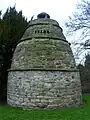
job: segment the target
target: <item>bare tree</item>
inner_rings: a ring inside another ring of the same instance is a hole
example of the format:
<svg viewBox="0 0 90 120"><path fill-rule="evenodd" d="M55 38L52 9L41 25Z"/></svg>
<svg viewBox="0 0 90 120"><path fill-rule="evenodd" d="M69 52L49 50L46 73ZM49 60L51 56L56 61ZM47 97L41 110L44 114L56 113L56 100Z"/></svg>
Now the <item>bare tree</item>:
<svg viewBox="0 0 90 120"><path fill-rule="evenodd" d="M74 33L79 34L78 39L78 41L75 41L73 40L74 47L75 45L77 50L76 53L77 57L78 56L82 54L84 51L88 51L89 53L90 45L90 1L88 0L81 0L81 2L77 4L77 8L75 13L71 16L69 16L69 21L65 23L65 24L67 28L67 30L69 34L70 35Z"/></svg>

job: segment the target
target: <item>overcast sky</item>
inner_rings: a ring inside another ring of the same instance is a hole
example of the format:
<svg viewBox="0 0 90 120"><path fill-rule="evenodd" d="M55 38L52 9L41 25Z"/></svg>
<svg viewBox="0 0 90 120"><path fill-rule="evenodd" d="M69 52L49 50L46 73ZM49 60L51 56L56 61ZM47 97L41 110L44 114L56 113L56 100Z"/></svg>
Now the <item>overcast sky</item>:
<svg viewBox="0 0 90 120"><path fill-rule="evenodd" d="M41 12L46 12L50 15L52 19L56 19L59 23L63 21L65 19L75 11L75 6L78 1L81 1L79 0L0 0L0 8L4 14L5 10L6 12L7 7L12 6L14 6L16 3L16 8L17 10L21 10L23 11L23 15L27 17L29 21L34 14L36 16L33 18L36 18L37 14L39 14Z"/></svg>

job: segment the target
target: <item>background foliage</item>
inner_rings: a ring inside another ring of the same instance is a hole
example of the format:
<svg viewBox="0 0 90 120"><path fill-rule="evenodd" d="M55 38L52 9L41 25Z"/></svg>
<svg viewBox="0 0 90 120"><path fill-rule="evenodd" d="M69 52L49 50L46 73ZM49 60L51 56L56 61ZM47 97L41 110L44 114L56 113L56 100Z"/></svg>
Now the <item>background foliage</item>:
<svg viewBox="0 0 90 120"><path fill-rule="evenodd" d="M28 25L27 19L22 15L22 11L18 11L20 12L16 11L15 5L14 7L11 7L7 9L5 13L4 12L3 16L0 11L0 16L2 15L2 17L0 17L0 97L0 101L4 101L6 100L7 84L7 76L8 72L7 71L10 67L13 54L14 51L18 41L19 41L22 36Z"/></svg>

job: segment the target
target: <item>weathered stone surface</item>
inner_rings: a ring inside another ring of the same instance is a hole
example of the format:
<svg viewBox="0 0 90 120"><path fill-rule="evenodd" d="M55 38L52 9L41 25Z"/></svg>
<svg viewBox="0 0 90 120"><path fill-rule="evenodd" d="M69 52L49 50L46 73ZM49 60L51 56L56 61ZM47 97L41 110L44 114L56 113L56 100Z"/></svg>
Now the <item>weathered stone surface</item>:
<svg viewBox="0 0 90 120"><path fill-rule="evenodd" d="M7 102L8 104L14 107L20 107L24 109L54 109L63 107L67 107L78 106L82 103L81 86L78 69L77 71L76 67L75 62L70 46L63 34L62 28L59 25L57 21L50 19L49 15L45 13L41 13L43 14L39 14L38 19L30 21L29 27L28 28L24 34L22 38L18 44L15 50L12 61L11 68L9 71L8 76Z"/></svg>
<svg viewBox="0 0 90 120"><path fill-rule="evenodd" d="M69 107L76 106L77 106L81 104L81 86L79 78L79 73L77 72L69 72L51 71L19 71L13 72L13 71L9 73L8 80L9 78L8 85L8 95L7 100L10 105L18 107L18 106L21 107L29 109L31 108L35 109L40 108L45 108L43 109L51 108L64 107L62 106L66 107L71 106ZM72 77L73 75L73 79ZM67 80L68 78L68 82Z"/></svg>
<svg viewBox="0 0 90 120"><path fill-rule="evenodd" d="M75 69L75 61L73 57L73 55L68 43L67 42L59 41L61 40L47 39L36 39L34 38L31 40L24 41L18 44L14 53L14 54L11 67L12 71L14 69L20 69L18 70L27 69L37 69L54 70L71 70Z"/></svg>

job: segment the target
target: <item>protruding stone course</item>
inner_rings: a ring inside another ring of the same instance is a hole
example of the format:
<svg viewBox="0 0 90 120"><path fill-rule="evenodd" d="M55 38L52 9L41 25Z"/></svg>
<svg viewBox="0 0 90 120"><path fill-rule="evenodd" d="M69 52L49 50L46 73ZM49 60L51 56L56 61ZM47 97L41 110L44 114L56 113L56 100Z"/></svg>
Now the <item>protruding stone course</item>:
<svg viewBox="0 0 90 120"><path fill-rule="evenodd" d="M24 109L54 109L64 107L69 107L78 106L82 104L81 85L78 71L76 68L75 61L70 47L68 42L64 36L62 32L62 29L57 22L58 21L52 20L50 19L49 15L45 13L42 13L38 15L38 19L30 21L29 27L26 31L16 48L13 57L11 67L8 74L8 82L7 99L7 103L12 106L15 107L20 107Z"/></svg>

